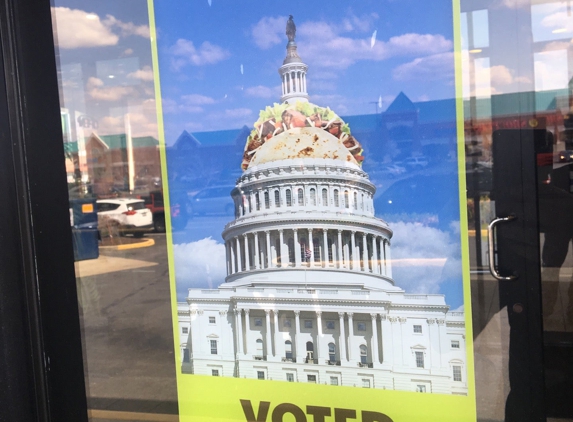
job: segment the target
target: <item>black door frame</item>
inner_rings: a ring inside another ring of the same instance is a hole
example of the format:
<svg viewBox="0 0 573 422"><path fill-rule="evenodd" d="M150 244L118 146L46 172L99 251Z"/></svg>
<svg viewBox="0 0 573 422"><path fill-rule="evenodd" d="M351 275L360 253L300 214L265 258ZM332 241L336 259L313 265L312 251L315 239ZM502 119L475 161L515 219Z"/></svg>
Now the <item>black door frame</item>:
<svg viewBox="0 0 573 422"><path fill-rule="evenodd" d="M0 76L3 82L0 88L0 219L0 360L0 421L88 421L72 241L71 236L56 64L53 39L50 2L46 0L3 0L0 4L0 47L1 51Z"/></svg>

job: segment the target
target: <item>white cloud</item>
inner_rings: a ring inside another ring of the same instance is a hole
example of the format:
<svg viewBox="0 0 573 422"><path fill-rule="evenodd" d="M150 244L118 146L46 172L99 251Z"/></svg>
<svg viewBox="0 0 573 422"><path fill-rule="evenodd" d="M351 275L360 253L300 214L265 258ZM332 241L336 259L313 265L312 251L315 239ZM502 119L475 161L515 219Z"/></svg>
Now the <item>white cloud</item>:
<svg viewBox="0 0 573 422"><path fill-rule="evenodd" d="M207 41L203 42L199 48L195 47L192 41L183 39L178 39L176 43L170 49L173 56L172 65L175 70L179 70L186 65L200 66L217 63L230 57L230 53L224 49Z"/></svg>
<svg viewBox="0 0 573 422"><path fill-rule="evenodd" d="M183 95L181 98L184 103L188 105L200 105L213 104L216 102L213 98L206 96L198 94L190 94L188 95Z"/></svg>
<svg viewBox="0 0 573 422"><path fill-rule="evenodd" d="M185 289L185 295L188 288L215 288L223 282L226 276L226 259L225 246L209 237L198 241L184 244L173 244L175 267L175 272L177 285Z"/></svg>
<svg viewBox="0 0 573 422"><path fill-rule="evenodd" d="M231 118L241 118L251 116L253 113L251 109L243 108L238 108L234 109L229 109L225 110L225 116Z"/></svg>
<svg viewBox="0 0 573 422"><path fill-rule="evenodd" d="M425 80L448 79L453 78L454 72L454 55L450 52L418 58L398 66L392 70L392 75L394 80L402 81L415 80Z"/></svg>
<svg viewBox="0 0 573 422"><path fill-rule="evenodd" d="M133 79L137 79L143 81L152 81L154 78L153 69L149 66L144 66L143 69L140 69L127 75L127 78Z"/></svg>
<svg viewBox="0 0 573 422"><path fill-rule="evenodd" d="M216 102L213 98L198 94L191 94L187 95L180 96L179 102L171 99L163 99L162 102L163 112L172 114L181 112L192 113L200 113L204 111L203 106L213 104Z"/></svg>
<svg viewBox="0 0 573 422"><path fill-rule="evenodd" d="M275 97L277 93L277 89L267 87L265 86L260 85L252 87L244 89L245 95L250 97L263 98L268 98Z"/></svg>
<svg viewBox="0 0 573 422"><path fill-rule="evenodd" d="M286 42L285 32L286 24L288 18L284 16L280 16L276 17L263 17L258 23L253 26L251 33L255 43L260 49L267 49L275 45Z"/></svg>
<svg viewBox="0 0 573 422"><path fill-rule="evenodd" d="M459 240L453 237L448 233L435 228L425 226L419 223L411 223L397 222L392 224L394 234L392 240L392 261L393 275L396 285L412 293L438 293L442 283L453 280L462 284L462 277Z"/></svg>
<svg viewBox="0 0 573 422"><path fill-rule="evenodd" d="M124 86L117 86L105 87L104 82L100 79L94 77L90 77L87 82L86 85L87 94L95 100L104 101L117 101L125 97L130 95L134 92L132 87Z"/></svg>
<svg viewBox="0 0 573 422"><path fill-rule="evenodd" d="M525 7L529 8L531 5L531 0L501 0L501 5L508 8L512 9L516 9L520 8Z"/></svg>
<svg viewBox="0 0 573 422"><path fill-rule="evenodd" d="M158 132L156 108L156 104L154 99L147 99L137 106L129 106L127 118L125 114L104 117L99 120L98 134L103 135L108 135L112 134L125 133L126 127L126 119L128 118L131 128L132 137L151 136L158 139Z"/></svg>
<svg viewBox="0 0 573 422"><path fill-rule="evenodd" d="M150 31L149 26L145 25L136 25L131 22L123 22L111 15L106 15L106 18L101 22L109 28L114 27L120 28L122 36L126 36L135 35L140 36L146 38L150 38Z"/></svg>
<svg viewBox="0 0 573 422"><path fill-rule="evenodd" d="M149 27L146 25L136 25L131 22L124 22L111 15L107 15L105 19L101 19L97 14L91 13L78 9L72 9L65 7L53 7L52 11L55 22L56 36L56 43L59 48L67 49L97 47L101 47L117 45L120 37L112 31L114 28L118 29L122 36L138 35L145 38L149 38Z"/></svg>
<svg viewBox="0 0 573 422"><path fill-rule="evenodd" d="M330 23L323 21L306 21L299 24L297 30L297 39L299 52L304 61L312 65L314 69L328 68L333 69L344 69L360 60L372 60L377 61L387 59L391 57L409 55L430 55L452 50L452 42L439 34L424 34L408 33L393 37L386 41L378 39L372 47L371 38L374 24L378 17L377 13L358 17L349 12L341 22ZM251 34L256 45L263 49L267 49L275 45L286 42L285 29L287 18L282 16L276 17L263 17L253 28Z"/></svg>
<svg viewBox="0 0 573 422"><path fill-rule="evenodd" d="M303 23L300 30L302 40L299 46L301 57L317 68L344 69L361 60L381 61L392 57L425 54L423 55L432 55L452 50L452 42L439 34L422 34L410 33L392 37L388 41L379 40L371 47L371 36L363 36L359 38L354 38L338 35L336 26L321 22Z"/></svg>
<svg viewBox="0 0 573 422"><path fill-rule="evenodd" d="M56 42L58 47L64 49L111 46L116 45L119 40L119 36L113 33L110 28L103 23L97 15L89 14L90 19L87 12L77 9L72 9L64 7L53 7L52 10L55 21L56 37Z"/></svg>

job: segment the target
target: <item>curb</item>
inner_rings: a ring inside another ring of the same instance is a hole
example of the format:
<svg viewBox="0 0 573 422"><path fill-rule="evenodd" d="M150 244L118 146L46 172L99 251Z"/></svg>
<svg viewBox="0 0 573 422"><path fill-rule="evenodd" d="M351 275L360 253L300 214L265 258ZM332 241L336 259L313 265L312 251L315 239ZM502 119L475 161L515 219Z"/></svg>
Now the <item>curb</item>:
<svg viewBox="0 0 573 422"><path fill-rule="evenodd" d="M110 250L124 250L140 248L149 247L154 245L155 241L153 239L149 239L142 242L135 243L131 244L126 244L110 246L102 246L98 247L101 249Z"/></svg>

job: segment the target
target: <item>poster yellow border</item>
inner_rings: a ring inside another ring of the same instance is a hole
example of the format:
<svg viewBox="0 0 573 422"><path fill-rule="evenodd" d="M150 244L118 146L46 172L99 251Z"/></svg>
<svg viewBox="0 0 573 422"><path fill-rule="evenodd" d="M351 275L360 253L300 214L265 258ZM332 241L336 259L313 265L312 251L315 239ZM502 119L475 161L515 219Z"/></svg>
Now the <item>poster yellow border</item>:
<svg viewBox="0 0 573 422"><path fill-rule="evenodd" d="M454 37L455 82L460 219L460 230L466 339L466 367L468 390L468 396L432 394L416 394L412 392L311 385L303 383L268 383L255 380L182 375L180 349L172 229L170 209L167 165L160 83L154 4L153 0L148 0L148 7L156 105L162 180L164 193L167 250L173 326L174 350L180 421L245 421L239 399L250 399L256 413L262 400L271 402L271 409L279 404L287 402L294 404L305 410L309 406L320 406L330 408L333 415L336 408L356 410L356 420L360 420L361 411L374 411L389 415L394 422L419 421L476 421L475 379L472 330L468 232L465 169L464 119L463 115L460 6L459 0L453 0L452 6Z"/></svg>

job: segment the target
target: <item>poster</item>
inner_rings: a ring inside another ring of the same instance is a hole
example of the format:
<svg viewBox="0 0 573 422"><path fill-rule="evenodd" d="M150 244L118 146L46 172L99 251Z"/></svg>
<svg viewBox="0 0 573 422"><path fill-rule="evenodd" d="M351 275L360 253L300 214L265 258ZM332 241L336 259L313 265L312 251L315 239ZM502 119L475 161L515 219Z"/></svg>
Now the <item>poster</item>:
<svg viewBox="0 0 573 422"><path fill-rule="evenodd" d="M326 3L204 0L150 2L157 98L161 98L160 119L164 181L171 209L168 234L180 419L184 421L352 421L375 422L433 420L475 421L475 401L467 249L462 234L466 232L464 185L463 129L456 91L456 11L450 2L335 1Z"/></svg>

